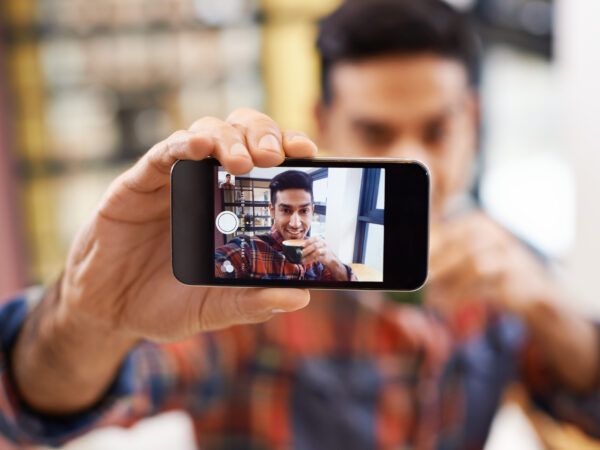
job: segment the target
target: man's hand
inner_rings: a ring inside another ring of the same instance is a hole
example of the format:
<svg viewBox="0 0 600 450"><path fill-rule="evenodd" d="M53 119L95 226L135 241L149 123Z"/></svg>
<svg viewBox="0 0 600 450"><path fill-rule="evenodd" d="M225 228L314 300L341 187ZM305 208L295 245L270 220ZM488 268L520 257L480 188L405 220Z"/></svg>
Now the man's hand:
<svg viewBox="0 0 600 450"><path fill-rule="evenodd" d="M302 253L303 257L301 263L307 266L311 264L319 262L321 263L330 270L335 280L342 281L348 281L348 272L346 268L333 252L327 245L326 241L322 237L314 236L305 241Z"/></svg>
<svg viewBox="0 0 600 450"><path fill-rule="evenodd" d="M430 252L430 278L427 286L438 294L433 297L442 298L446 307L450 307L458 301L473 298L483 298L508 311L519 314L532 301L542 298L554 298L558 289L540 261L513 236L482 212L471 212L444 223L432 226Z"/></svg>
<svg viewBox="0 0 600 450"><path fill-rule="evenodd" d="M472 212L431 228L430 277L425 294L427 303L449 315L464 301L483 302L501 310L521 317L527 324L532 338L563 381L573 388L582 391L595 388L599 381L600 354L598 333L591 323L580 318L566 307L566 296L541 263L522 243L482 212Z"/></svg>
<svg viewBox="0 0 600 450"><path fill-rule="evenodd" d="M18 340L13 357L14 374L18 386L26 401L38 410L55 413L71 412L93 403L109 384L123 356L140 339L167 341L183 339L196 333L237 324L259 322L271 318L273 310L293 311L306 306L309 300L308 291L296 289L238 289L194 287L180 284L172 274L170 239L170 169L178 159L200 160L213 155L231 174L245 174L255 166L266 167L279 165L286 156L299 158L315 156L317 148L304 134L282 130L268 116L250 109L235 110L225 121L209 117L198 120L188 130L178 131L152 148L131 168L113 182L93 214L77 235L71 247L62 280L50 296L27 320Z"/></svg>

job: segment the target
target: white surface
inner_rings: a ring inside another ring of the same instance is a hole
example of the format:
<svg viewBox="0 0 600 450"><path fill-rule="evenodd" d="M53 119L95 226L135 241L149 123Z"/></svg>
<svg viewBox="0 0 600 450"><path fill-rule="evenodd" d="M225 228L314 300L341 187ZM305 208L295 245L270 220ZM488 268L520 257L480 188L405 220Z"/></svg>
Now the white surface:
<svg viewBox="0 0 600 450"><path fill-rule="evenodd" d="M355 236L362 175L362 168L329 170L326 224L325 237L328 245L343 263L347 264L352 262L353 257Z"/></svg>
<svg viewBox="0 0 600 450"><path fill-rule="evenodd" d="M559 259L567 254L573 246L575 236L575 181L570 167L564 159L550 153L524 157L520 159L497 165L489 169L482 183L482 196L487 211L497 220L548 255Z"/></svg>
<svg viewBox="0 0 600 450"><path fill-rule="evenodd" d="M516 51L502 46L496 46L490 50L485 59L483 94L486 123L485 137L486 157L484 175L482 182L482 200L487 210L501 223L552 257L562 258L570 251L574 243L575 227L575 191L573 171L565 151L560 145L564 130L557 118L559 114L559 101L555 94L558 82L554 66L541 57Z"/></svg>
<svg viewBox="0 0 600 450"><path fill-rule="evenodd" d="M365 258L364 263L368 266L383 273L384 238L384 226L370 223L367 227L367 232L365 254Z"/></svg>
<svg viewBox="0 0 600 450"><path fill-rule="evenodd" d="M558 92L561 109L560 122L564 137L563 146L576 174L577 199L576 216L577 221L575 242L572 250L568 256L565 271L566 280L577 302L576 306L589 315L600 318L600 302L597 291L598 269L598 259L600 255L600 210L598 198L600 191L600 131L598 110L600 106L600 52L597 47L600 40L600 28L597 21L600 16L600 2L596 0L559 0L557 4L557 42L556 49L560 88Z"/></svg>
<svg viewBox="0 0 600 450"><path fill-rule="evenodd" d="M64 446L61 450L162 450L166 449L189 450L195 450L196 446L191 419L185 413L176 411L143 420L130 429L112 427L94 431Z"/></svg>
<svg viewBox="0 0 600 450"><path fill-rule="evenodd" d="M544 450L543 446L526 417L516 404L506 403L499 411L494 419L488 440L483 450Z"/></svg>

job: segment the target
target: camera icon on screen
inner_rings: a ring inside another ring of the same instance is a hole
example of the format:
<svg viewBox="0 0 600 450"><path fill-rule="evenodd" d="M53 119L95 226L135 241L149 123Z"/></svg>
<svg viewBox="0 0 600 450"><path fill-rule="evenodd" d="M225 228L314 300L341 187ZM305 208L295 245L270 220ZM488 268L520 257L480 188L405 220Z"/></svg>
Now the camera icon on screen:
<svg viewBox="0 0 600 450"><path fill-rule="evenodd" d="M231 211L222 211L216 218L215 224L217 228L221 233L226 234L231 234L235 232L239 228L240 222L239 218Z"/></svg>

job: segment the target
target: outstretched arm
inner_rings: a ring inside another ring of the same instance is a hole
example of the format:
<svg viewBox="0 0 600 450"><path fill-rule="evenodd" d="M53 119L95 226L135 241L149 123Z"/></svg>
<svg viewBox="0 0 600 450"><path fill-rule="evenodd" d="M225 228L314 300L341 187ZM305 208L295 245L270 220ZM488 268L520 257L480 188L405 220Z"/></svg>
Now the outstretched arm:
<svg viewBox="0 0 600 450"><path fill-rule="evenodd" d="M280 164L285 156L308 157L316 154L316 147L306 136L296 132L283 132L267 115L248 109L240 109L231 114L226 121L210 118L200 119L188 130L178 132L154 147L131 168L113 182L95 212L78 234L71 248L62 279L48 293L41 303L26 319L12 353L12 369L15 384L22 398L36 411L53 414L66 414L86 409L100 398L111 383L124 357L139 340L168 341L180 340L200 332L222 328L235 324L260 322L272 317L272 309L295 310L306 305L310 297L306 290L207 288L181 285L173 276L170 263L170 221L169 176L171 167L177 159L200 160L212 154L229 172L235 174L247 173L255 165L266 167Z"/></svg>

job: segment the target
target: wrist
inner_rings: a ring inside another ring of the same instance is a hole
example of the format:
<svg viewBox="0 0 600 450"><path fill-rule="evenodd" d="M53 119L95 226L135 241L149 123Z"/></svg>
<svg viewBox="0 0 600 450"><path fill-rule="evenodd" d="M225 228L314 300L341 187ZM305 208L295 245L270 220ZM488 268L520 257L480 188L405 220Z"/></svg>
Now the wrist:
<svg viewBox="0 0 600 450"><path fill-rule="evenodd" d="M115 375L122 360L134 344L135 340L112 332L97 321L91 320L67 307L61 296L61 280L49 289L42 301L27 317L18 336L12 355L12 364L13 374L17 389L26 403L38 411L55 414L68 413L83 409L94 403L106 389Z"/></svg>
<svg viewBox="0 0 600 450"><path fill-rule="evenodd" d="M116 325L108 324L105 322L97 320L87 314L68 308L59 308L49 322L47 326L48 328L47 335L55 337L62 343L66 345L72 345L82 353L88 348L100 353L107 352L124 355L141 340L118 329Z"/></svg>
<svg viewBox="0 0 600 450"><path fill-rule="evenodd" d="M349 281L349 276L347 268L338 258L334 256L328 266L332 272L336 274L336 279L343 281Z"/></svg>
<svg viewBox="0 0 600 450"><path fill-rule="evenodd" d="M565 302L557 298L557 294L548 294L542 297L535 297L524 309L523 316L527 325L532 340L540 350L561 381L566 383L569 387L578 391L585 392L597 388L599 381L599 371L600 363L598 329L590 322L578 316L565 307Z"/></svg>

